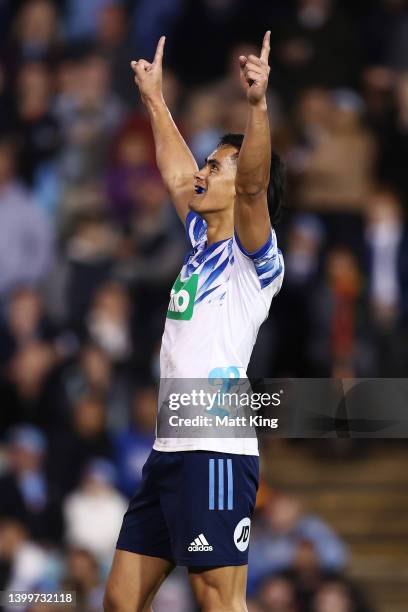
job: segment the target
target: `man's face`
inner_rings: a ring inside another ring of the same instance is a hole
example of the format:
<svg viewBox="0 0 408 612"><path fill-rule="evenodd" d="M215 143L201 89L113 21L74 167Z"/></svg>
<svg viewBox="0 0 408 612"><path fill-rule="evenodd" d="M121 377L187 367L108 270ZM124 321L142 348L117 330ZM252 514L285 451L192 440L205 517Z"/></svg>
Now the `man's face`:
<svg viewBox="0 0 408 612"><path fill-rule="evenodd" d="M194 174L194 180L195 194L190 203L190 209L200 214L225 211L233 208L235 196L235 182L237 167L238 152L235 147L228 145L224 145L215 150L207 159L205 166Z"/></svg>

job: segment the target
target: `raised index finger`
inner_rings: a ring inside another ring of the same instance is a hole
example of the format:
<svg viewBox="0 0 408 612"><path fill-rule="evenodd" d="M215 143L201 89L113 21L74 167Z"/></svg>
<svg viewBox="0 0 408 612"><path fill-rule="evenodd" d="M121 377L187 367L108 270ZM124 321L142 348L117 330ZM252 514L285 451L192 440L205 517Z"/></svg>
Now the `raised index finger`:
<svg viewBox="0 0 408 612"><path fill-rule="evenodd" d="M264 36L261 53L260 58L260 59L266 63L268 63L269 56L270 50L270 39L271 33L268 29Z"/></svg>
<svg viewBox="0 0 408 612"><path fill-rule="evenodd" d="M154 58L153 63L157 64L158 63L162 63L164 47L165 43L165 36L161 36L158 43Z"/></svg>

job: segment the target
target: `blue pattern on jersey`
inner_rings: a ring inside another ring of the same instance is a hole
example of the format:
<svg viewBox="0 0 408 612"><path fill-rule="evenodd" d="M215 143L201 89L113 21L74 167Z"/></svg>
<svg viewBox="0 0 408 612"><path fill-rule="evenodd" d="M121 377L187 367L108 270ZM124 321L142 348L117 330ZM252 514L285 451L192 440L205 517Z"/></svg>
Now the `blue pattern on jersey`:
<svg viewBox="0 0 408 612"><path fill-rule="evenodd" d="M207 222L191 210L186 217L186 233L192 245L193 249L186 255L180 277L183 282L199 269L199 281L195 301L196 305L211 295L210 300L222 301L226 294L225 290L221 293L216 291L229 279L229 267L235 262L232 250L233 239L227 239L214 243L208 247L206 242L207 236ZM276 239L273 229L269 238L263 247L254 253L248 253L241 244L237 235L235 233L235 239L238 246L243 253L252 260L262 289L271 284L283 271L283 259L280 251L276 249Z"/></svg>
<svg viewBox="0 0 408 612"><path fill-rule="evenodd" d="M211 288L206 291L202 294L201 294L199 298L195 300L195 304L196 304L204 300L205 298L219 287L219 285L216 286ZM221 296L220 295L220 300L224 297L225 293Z"/></svg>
<svg viewBox="0 0 408 612"><path fill-rule="evenodd" d="M276 248L276 236L274 231L272 228L271 234L267 242L259 249L253 253L249 253L242 245L236 232L235 233L235 237L238 247L246 256L253 260L254 264L262 289L266 287L270 284L283 273L283 259L281 251Z"/></svg>
<svg viewBox="0 0 408 612"><path fill-rule="evenodd" d="M215 292L228 280L229 274L228 265L231 264L232 250L232 239L226 239L207 246L206 239L207 223L198 215L190 211L186 219L186 227L187 235L191 242L193 249L186 255L180 277L183 281L187 279L200 268L199 273L199 282L195 299L195 304L199 303L209 296L211 296L209 301L215 300L220 301L225 297L226 293L218 294Z"/></svg>
<svg viewBox="0 0 408 612"><path fill-rule="evenodd" d="M190 210L186 218L186 226L187 236L193 246L203 237L205 236L207 225L204 219L197 214Z"/></svg>
<svg viewBox="0 0 408 612"><path fill-rule="evenodd" d="M214 282L220 275L229 263L229 259L227 258L216 268L209 275L205 281L201 286L199 292L201 293L207 290ZM204 273L204 269L203 267L203 271Z"/></svg>

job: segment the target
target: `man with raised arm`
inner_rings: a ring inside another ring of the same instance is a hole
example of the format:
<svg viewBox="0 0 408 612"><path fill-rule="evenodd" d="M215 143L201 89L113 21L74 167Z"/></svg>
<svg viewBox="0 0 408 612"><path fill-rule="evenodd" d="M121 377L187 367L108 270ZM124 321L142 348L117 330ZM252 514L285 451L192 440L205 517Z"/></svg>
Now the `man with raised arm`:
<svg viewBox="0 0 408 612"><path fill-rule="evenodd" d="M153 63L142 60L132 62L135 80L150 117L155 141L157 164L191 243L191 248L171 291L160 355L161 381L180 379L230 380L244 378L260 325L267 317L272 298L279 292L283 278L283 259L277 245L269 214L275 215L280 208L282 196L282 170L279 157L272 153L266 99L269 70L270 31L265 34L260 56L239 57L241 81L248 101L248 117L245 135L226 134L200 170L171 117L162 95L162 63L165 38L160 39ZM104 606L106 612L149 611L155 594L163 581L176 565L186 566L199 609L206 612L241 612L246 610L245 595L249 536L258 483L258 450L256 437L170 437L158 425L156 441L144 468L142 481L126 512L106 590Z"/></svg>

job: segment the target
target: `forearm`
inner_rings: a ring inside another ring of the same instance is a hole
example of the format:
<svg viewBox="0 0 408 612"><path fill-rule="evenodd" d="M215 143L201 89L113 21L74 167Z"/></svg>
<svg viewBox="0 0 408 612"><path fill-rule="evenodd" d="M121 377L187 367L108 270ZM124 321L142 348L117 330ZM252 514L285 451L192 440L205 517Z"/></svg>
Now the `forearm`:
<svg viewBox="0 0 408 612"><path fill-rule="evenodd" d="M169 188L176 186L179 179L181 179L186 176L192 176L197 169L197 164L187 145L174 122L163 98L160 98L146 102L146 106L150 117L154 137L156 153L156 161L164 181Z"/></svg>
<svg viewBox="0 0 408 612"><path fill-rule="evenodd" d="M271 144L269 123L267 109L266 100L263 100L256 105L248 104L248 117L244 140L239 154L236 183L236 189L238 194L258 195L259 193L266 192L268 187L270 175L271 153Z"/></svg>

